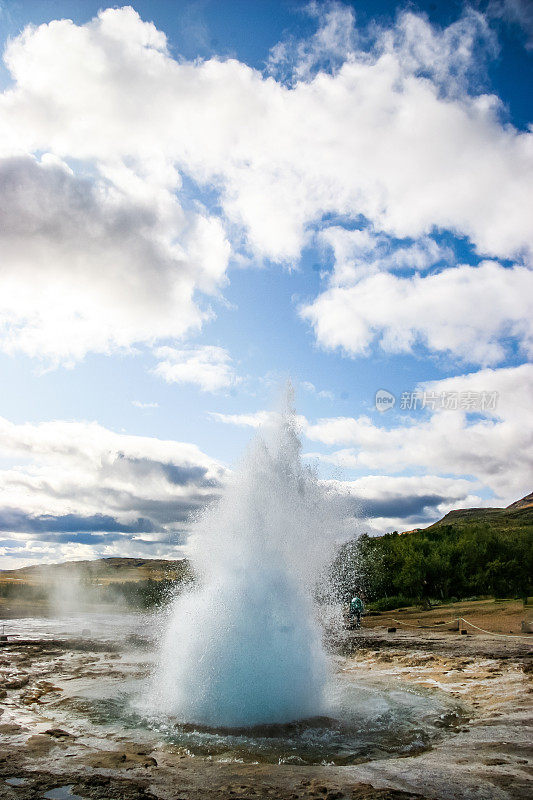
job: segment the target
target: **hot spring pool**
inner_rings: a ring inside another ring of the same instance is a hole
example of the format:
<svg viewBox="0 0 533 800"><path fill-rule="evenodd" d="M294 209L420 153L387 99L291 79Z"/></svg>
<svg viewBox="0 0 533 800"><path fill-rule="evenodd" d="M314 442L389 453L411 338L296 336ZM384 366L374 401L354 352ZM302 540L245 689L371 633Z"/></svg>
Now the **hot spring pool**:
<svg viewBox="0 0 533 800"><path fill-rule="evenodd" d="M231 761L290 764L324 764L347 765L375 759L414 755L428 749L448 731L453 731L464 719L461 708L430 690L413 690L369 675L363 679L341 671L332 678L326 693L325 713L318 717L280 725L266 725L235 729L215 728L187 723L171 717L152 713L143 701L143 682L91 681L77 680L59 701L48 705L47 711L53 714L59 725L68 720L71 727L74 721L81 734L109 735L112 739L121 736L154 746L160 743L186 755L207 758L218 761Z"/></svg>

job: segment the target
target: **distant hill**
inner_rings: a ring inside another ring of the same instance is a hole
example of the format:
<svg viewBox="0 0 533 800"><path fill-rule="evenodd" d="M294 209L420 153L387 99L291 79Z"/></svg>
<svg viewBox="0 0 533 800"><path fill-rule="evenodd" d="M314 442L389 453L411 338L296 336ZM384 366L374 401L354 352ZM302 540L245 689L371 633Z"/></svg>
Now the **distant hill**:
<svg viewBox="0 0 533 800"><path fill-rule="evenodd" d="M525 508L529 508L533 507L533 492L521 499L513 503L507 507L507 510L514 509Z"/></svg>
<svg viewBox="0 0 533 800"><path fill-rule="evenodd" d="M38 583L61 579L62 576L69 576L74 573L81 579L86 581L103 583L139 581L148 579L157 580L169 579L174 580L180 580L190 570L187 559L172 560L110 557L92 560L72 561L57 564L33 565L11 570L0 570L0 581L10 580L28 583Z"/></svg>
<svg viewBox="0 0 533 800"><path fill-rule="evenodd" d="M117 610L144 609L164 604L189 584L193 576L187 559L172 560L110 557L95 560L73 561L57 564L28 566L17 569L0 571L0 618L33 615L44 613L74 613L107 609Z"/></svg>
<svg viewBox="0 0 533 800"><path fill-rule="evenodd" d="M442 519L422 530L427 532L451 525L460 528L473 525L485 525L500 532L522 529L533 525L533 493L504 508L479 508L461 509L450 511Z"/></svg>

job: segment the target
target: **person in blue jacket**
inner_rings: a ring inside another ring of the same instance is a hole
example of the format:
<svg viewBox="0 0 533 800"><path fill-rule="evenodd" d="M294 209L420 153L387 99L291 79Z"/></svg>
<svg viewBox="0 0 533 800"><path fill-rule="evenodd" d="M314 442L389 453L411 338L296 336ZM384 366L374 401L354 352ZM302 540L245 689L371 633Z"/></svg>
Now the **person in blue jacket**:
<svg viewBox="0 0 533 800"><path fill-rule="evenodd" d="M363 602L360 597L354 594L350 600L349 611L349 617L351 626L355 626L356 628L360 628L361 624L361 617L364 611L364 606Z"/></svg>

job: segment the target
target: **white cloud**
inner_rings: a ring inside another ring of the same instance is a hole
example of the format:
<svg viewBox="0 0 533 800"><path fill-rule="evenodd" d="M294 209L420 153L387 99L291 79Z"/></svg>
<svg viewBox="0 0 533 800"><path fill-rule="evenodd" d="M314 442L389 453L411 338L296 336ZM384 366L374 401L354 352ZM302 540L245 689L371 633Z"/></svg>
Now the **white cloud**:
<svg viewBox="0 0 533 800"><path fill-rule="evenodd" d="M319 3L313 0L302 9L311 17L318 21L318 27L315 33L306 39L300 40L290 37L276 44L270 51L268 63L268 70L272 75L294 81L311 78L319 70L335 71L347 60L351 59L358 40L354 9L339 2Z"/></svg>
<svg viewBox="0 0 533 800"><path fill-rule="evenodd" d="M533 272L523 267L505 268L493 262L483 262L477 268L464 265L425 276L401 277L388 273L378 273L362 279L350 286L332 286L301 310L301 315L312 323L318 342L328 349L341 348L350 355L364 355L376 341L383 350L392 353L411 352L419 342L434 351L450 354L466 362L486 365L499 363L508 355L504 343L507 337L516 337L526 355L533 353Z"/></svg>
<svg viewBox="0 0 533 800"><path fill-rule="evenodd" d="M445 29L433 28L423 16L401 13L393 26L360 33L351 8L335 3L310 7L319 27L307 41L282 43L272 54L271 65L291 71L291 82L263 74L234 59L188 62L170 55L164 35L129 7L104 10L83 26L66 19L27 29L8 42L4 58L14 83L0 98L2 173L5 200L2 244L6 266L0 277L0 345L5 351L42 355L52 362L72 363L89 351L105 352L182 335L199 327L210 311L202 307L197 294L216 292L225 280L229 249L221 222L193 203L180 204L182 173L219 194L225 225L240 246L241 230L254 257L290 262L298 258L312 231L329 214L357 222L364 216L374 237L365 244L361 233L341 234L338 227L323 235L335 249L337 264L331 287L307 309L321 343L353 353L365 352L376 331L387 350L406 350L417 336L433 349L471 356L481 364L495 363L502 355L501 336L524 336L522 267L496 275L498 267L462 268L423 279L368 275L384 269L425 268L449 255L428 236L439 228L469 238L478 252L492 257L521 258L533 247L529 210L533 204L533 133L518 131L502 121L503 107L498 99L475 90L484 58L496 50L484 17L471 11ZM449 315L457 318L455 298L475 314L472 324L447 323L432 291L441 289L454 300ZM409 324L429 302L428 323ZM504 282L505 312L492 299ZM388 250L391 237L412 241ZM30 154L45 152L44 162L31 161ZM339 332L329 329L338 310ZM400 321L388 323L392 305ZM485 304L473 302L481 288Z"/></svg>
<svg viewBox="0 0 533 800"><path fill-rule="evenodd" d="M530 423L531 399L533 392L533 364L516 367L490 369L425 384L420 388L438 392L459 391L498 392L497 410L485 412L481 417L470 417L462 410L433 411L428 418L404 416L401 423L388 428L378 426L367 416L322 419L306 427L305 433L308 439L328 445L344 446L330 454L314 453L308 454L341 467L395 473L412 470L421 470L431 475L473 476L479 483L492 490L504 506L531 491L530 483L533 472L533 434Z"/></svg>
<svg viewBox="0 0 533 800"><path fill-rule="evenodd" d="M376 234L369 229L351 230L337 226L331 226L319 234L319 242L330 247L334 257L334 272L329 276L330 284L336 286L350 286L361 278L377 272L414 270L418 272L426 270L440 262L452 263L454 255L450 248L440 245L429 237L421 237L418 241L401 245L393 244L389 238L381 234Z"/></svg>
<svg viewBox="0 0 533 800"><path fill-rule="evenodd" d="M224 348L216 346L200 346L181 349L166 346L155 349L155 355L160 360L153 371L169 383L189 383L196 384L202 391L215 392L232 386L238 383L239 379L234 370L229 353Z"/></svg>
<svg viewBox="0 0 533 800"><path fill-rule="evenodd" d="M378 425L368 416L322 418L313 423L299 415L298 423L306 439L335 449L331 452L307 452L304 456L346 469L377 473L355 481L362 498L375 499L384 495L386 487L394 486L399 498L404 487L407 497L414 497L419 486L421 495L442 493L442 503L437 504L434 518L456 506L488 504L482 498L489 490L495 494L497 503L507 505L530 491L530 477L533 472L533 435L530 424L531 400L533 393L533 365L525 364L517 367L482 370L420 385L416 390L438 393L497 393L496 408L472 415L460 410L430 410L426 413L403 412L389 428ZM257 429L269 423L273 412L261 410L251 414L227 414L212 412L208 415L218 422ZM398 516L385 522L396 527L400 524ZM350 486L354 482L342 481L339 486ZM402 476L406 472L417 472L416 476ZM378 492L378 482L382 481L382 494Z"/></svg>
<svg viewBox="0 0 533 800"><path fill-rule="evenodd" d="M375 236L368 271L404 265L422 269L444 254L427 235L440 228L468 237L480 254L517 258L533 247L529 214L533 201L533 135L503 123L499 99L474 92L472 76L494 44L483 16L471 12L441 31L413 13L401 14L393 27L360 33L351 8L335 4L310 6L319 28L307 41L279 46L271 58L280 68L290 52L292 83L263 74L234 59L188 62L170 55L164 35L129 7L105 10L83 26L66 19L27 29L8 42L4 56L14 84L0 96L3 208L2 245L5 266L0 276L0 348L44 356L51 362L72 363L89 351L105 352L180 336L199 327L209 311L201 306L197 293L215 293L224 282L230 249L221 222L193 203L180 204L181 173L219 193L226 227L240 243L240 227L255 258L297 260L313 229L328 213L356 221L365 216ZM386 348L398 351L410 346L412 330L404 319L390 327L381 317L391 312L379 293L406 309L405 293L413 294L412 311L417 313L433 287L460 293L466 266L446 277L430 276L418 283L375 275L354 290L345 281L358 267L337 255L336 284L314 302L309 313L322 343L364 353L376 327ZM495 324L486 328L478 302L473 327L442 323L415 331L430 347L474 356L481 363L493 363L502 353L497 337L524 333L518 312L500 313L489 295L500 287L489 281L485 313ZM494 281L509 283L504 295L512 306L523 284L519 267ZM418 240L387 254L387 236ZM340 334L328 330L332 308L341 312ZM480 288L468 272L464 305ZM360 296L377 311L368 318L358 312ZM324 234L338 251L341 233ZM45 152L44 161L31 160L31 154Z"/></svg>
<svg viewBox="0 0 533 800"><path fill-rule="evenodd" d="M362 355L377 341L387 352L407 352L418 344L479 364L497 364L504 356L509 337L531 352L531 275L525 267L533 242L529 211L533 204L533 134L508 125L500 99L479 92L480 64L495 48L483 17L471 12L444 30L435 29L421 16L402 13L392 28L360 33L350 6L313 4L319 30L305 42L289 42L273 50L269 76L234 59L187 62L168 51L166 37L131 8L107 9L82 26L66 19L27 29L8 43L4 57L14 83L0 96L0 248L0 348L70 365L90 351L107 353L184 337L213 313L204 303L226 284L231 235L240 246L243 234L249 256L293 262L308 243L319 240L333 249L335 267L325 291L304 310L323 346ZM215 492L224 472L194 446L115 434L96 425L58 422L17 427L3 420L0 429L4 451L29 462L0 473L4 507L27 515L26 523L38 529L43 516L89 518L102 513L143 536L138 547L161 546L149 539L170 531ZM306 427L310 438L345 448L327 456L333 463L386 472L417 468L432 473L424 478L429 495L434 473L472 476L509 501L525 491L531 456L525 389L532 379L528 366L453 378L460 389L497 387L502 397L497 416L474 421L455 411L380 429L369 418L322 420ZM223 348L159 347L157 371L167 380L192 383L209 392L225 388L237 380L229 355ZM507 270L493 262L449 268L452 255L432 238L437 229L468 238L479 255L516 260ZM210 212L183 190L182 175L209 189L217 201ZM212 414L220 422L256 427L268 421L268 411L254 414ZM323 230L328 216L365 227L363 231ZM463 502L459 485L440 486L446 502ZM77 541L57 547L89 548ZM13 527L24 525L15 512Z"/></svg>
<svg viewBox="0 0 533 800"><path fill-rule="evenodd" d="M203 453L193 444L116 433L95 423L55 421L37 424L16 424L0 417L0 457L15 460L18 465L0 470L0 533L2 557L28 561L36 560L36 550L46 551L48 560L69 557L81 547L91 556L147 552L173 555L177 544L184 543L192 516L218 494L228 472L223 466Z"/></svg>
<svg viewBox="0 0 533 800"><path fill-rule="evenodd" d="M400 14L395 25L390 28L382 28L378 46L382 53L399 55L404 74L430 77L440 89L443 94L451 97L462 96L472 85L476 86L484 80L485 58L498 56L499 48L496 36L489 26L486 17L467 5L462 15L458 20L441 30L431 27L424 16L411 12L407 12Z"/></svg>
<svg viewBox="0 0 533 800"><path fill-rule="evenodd" d="M132 400L131 402L133 406L143 410L150 409L154 409L159 407L159 403L155 402L145 402L136 400Z"/></svg>
<svg viewBox="0 0 533 800"><path fill-rule="evenodd" d="M185 542L191 517L217 494L229 475L224 467L191 444L115 433L95 423L55 421L37 424L16 424L0 418L0 457L18 464L0 469L0 552L7 565L34 561L117 554L176 555L176 545ZM498 392L498 404L481 418L458 411L435 411L425 418L407 416L388 429L376 426L368 417L323 419L312 425L301 416L298 420L308 440L342 448L329 453L308 454L340 466L373 473L349 482L327 481L333 500L340 495L345 513L368 517L363 526L379 531L426 525L452 508L509 503L528 492L533 463L533 439L529 423L533 376L533 365L496 370L490 369L425 384L418 388L436 392ZM213 420L256 428L269 422L272 412L262 411L247 415L211 413ZM484 499L488 488L497 496L494 502ZM415 471L423 474L403 476L404 471Z"/></svg>
<svg viewBox="0 0 533 800"><path fill-rule="evenodd" d="M319 15L321 48L340 51L343 61L331 74L318 70L289 86L234 59L189 63L173 59L167 52L164 35L142 21L131 8L103 10L94 20L80 26L66 20L28 29L8 44L5 58L15 83L2 99L0 114L8 119L2 145L11 152L47 150L60 156L94 160L103 165L128 159L133 168L154 180L171 164L220 189L225 214L245 228L250 246L258 253L285 260L297 257L305 240L306 228L328 212L352 216L365 215L378 230L397 236L422 236L438 226L470 237L481 252L508 257L532 245L528 211L532 198L532 134L519 132L499 120L501 105L496 97L469 93L464 76L478 62L480 39L488 38L482 17L472 14L440 32L419 16L404 13L392 29L378 31L376 45L363 50L351 34L339 44L342 29L329 14ZM349 17L352 11L339 6L336 19Z"/></svg>
<svg viewBox="0 0 533 800"><path fill-rule="evenodd" d="M73 363L89 351L110 352L117 348L127 349L138 342L149 342L169 336L181 336L192 328L199 328L205 315L196 302L195 291L214 292L224 279L230 249L219 221L198 212L184 212L167 191L145 188L136 194L105 180L78 176L56 159L37 161L29 155L0 159L0 210L2 258L0 277L0 347L6 351L46 357L51 363Z"/></svg>
<svg viewBox="0 0 533 800"><path fill-rule="evenodd" d="M336 495L345 500L345 506L355 516L361 518L364 526L375 532L380 532L396 530L402 531L409 527L423 527L440 518L453 509L468 507L479 507L491 504L481 498L477 493L481 487L478 481L443 477L434 475L406 476L369 475L353 481L325 481Z"/></svg>

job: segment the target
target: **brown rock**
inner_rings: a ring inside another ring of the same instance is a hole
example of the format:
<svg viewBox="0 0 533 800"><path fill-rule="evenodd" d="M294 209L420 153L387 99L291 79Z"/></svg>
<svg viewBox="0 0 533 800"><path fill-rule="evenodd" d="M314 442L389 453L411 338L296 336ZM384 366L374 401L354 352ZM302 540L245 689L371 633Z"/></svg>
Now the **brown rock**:
<svg viewBox="0 0 533 800"><path fill-rule="evenodd" d="M10 690L23 688L25 686L29 683L29 677L24 675L16 678L9 679L4 682L4 688Z"/></svg>
<svg viewBox="0 0 533 800"><path fill-rule="evenodd" d="M54 729L49 729L44 732L47 735L57 739L62 739L75 738L73 734L58 728L52 728Z"/></svg>
<svg viewBox="0 0 533 800"><path fill-rule="evenodd" d="M352 800L427 800L421 795L387 788L383 789L374 788L371 784L358 784L352 791Z"/></svg>
<svg viewBox="0 0 533 800"><path fill-rule="evenodd" d="M0 725L0 734L12 735L19 733L24 730L21 726L14 723L5 723Z"/></svg>
<svg viewBox="0 0 533 800"><path fill-rule="evenodd" d="M26 752L35 755L45 754L54 746L54 742L46 735L36 734L37 735L30 736L26 743Z"/></svg>
<svg viewBox="0 0 533 800"><path fill-rule="evenodd" d="M93 767L99 768L116 769L132 769L140 767L145 768L153 767L157 766L157 762L153 757L149 756L145 753L141 752L108 751L98 753L91 756L85 762Z"/></svg>

